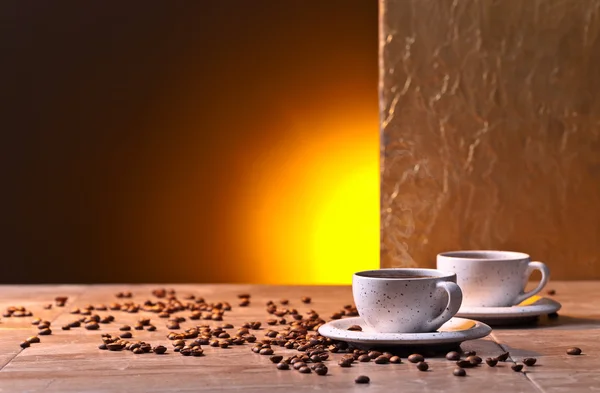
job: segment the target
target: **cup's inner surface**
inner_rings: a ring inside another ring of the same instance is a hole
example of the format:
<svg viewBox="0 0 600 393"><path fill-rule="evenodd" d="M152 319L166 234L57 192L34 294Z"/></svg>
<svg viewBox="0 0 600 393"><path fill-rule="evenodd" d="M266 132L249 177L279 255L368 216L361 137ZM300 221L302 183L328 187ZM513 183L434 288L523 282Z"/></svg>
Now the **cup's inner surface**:
<svg viewBox="0 0 600 393"><path fill-rule="evenodd" d="M452 258L468 259L489 260L506 260L525 259L530 257L524 253L508 251L497 251L475 250L473 251L455 251L440 253L439 255L443 257Z"/></svg>
<svg viewBox="0 0 600 393"><path fill-rule="evenodd" d="M449 274L433 269L383 269L364 271L355 273L356 276L368 278L383 279L428 279L448 276Z"/></svg>

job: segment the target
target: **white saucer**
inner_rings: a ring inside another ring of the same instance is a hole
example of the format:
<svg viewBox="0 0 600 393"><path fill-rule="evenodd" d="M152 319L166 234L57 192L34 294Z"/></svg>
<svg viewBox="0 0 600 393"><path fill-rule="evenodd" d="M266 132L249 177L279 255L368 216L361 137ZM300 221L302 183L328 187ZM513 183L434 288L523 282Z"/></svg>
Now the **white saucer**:
<svg viewBox="0 0 600 393"><path fill-rule="evenodd" d="M438 347L445 344L451 346L456 346L464 341L471 340L487 336L492 330L489 326L481 322L468 319L458 318L454 317L444 324L438 331L427 333L381 333L375 332L365 324L360 317L349 318L332 321L321 326L318 331L322 336L341 341L352 343L356 346L434 346ZM364 331L350 331L346 329L353 325L359 325Z"/></svg>
<svg viewBox="0 0 600 393"><path fill-rule="evenodd" d="M537 319L537 317L557 312L561 308L561 304L551 299L545 298L538 296L534 296L513 307L470 307L462 306L457 315L464 318L470 318L485 322L492 325L509 324L528 322Z"/></svg>

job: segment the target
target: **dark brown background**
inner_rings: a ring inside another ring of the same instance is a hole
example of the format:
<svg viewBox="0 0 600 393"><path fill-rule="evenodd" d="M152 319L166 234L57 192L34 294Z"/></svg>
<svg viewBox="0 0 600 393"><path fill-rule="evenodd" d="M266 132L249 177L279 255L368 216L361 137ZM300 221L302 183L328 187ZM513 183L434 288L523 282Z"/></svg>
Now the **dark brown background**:
<svg viewBox="0 0 600 393"><path fill-rule="evenodd" d="M274 144L289 143L288 117L312 118L328 111L334 116L352 116L361 111L373 120L373 129L364 132L376 132L377 100L377 5L374 0L280 1L276 0L230 1L0 1L1 34L0 89L2 96L0 159L0 256L0 282L71 282L248 281L252 274L232 230L237 223L231 209L240 201L234 198L251 165ZM304 138L321 138L315 130L306 130Z"/></svg>

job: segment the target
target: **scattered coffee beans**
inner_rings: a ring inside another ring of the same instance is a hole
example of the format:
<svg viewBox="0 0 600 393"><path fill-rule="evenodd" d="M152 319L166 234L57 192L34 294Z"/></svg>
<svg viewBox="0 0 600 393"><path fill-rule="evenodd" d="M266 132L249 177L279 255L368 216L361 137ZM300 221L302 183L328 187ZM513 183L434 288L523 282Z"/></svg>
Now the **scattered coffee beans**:
<svg viewBox="0 0 600 393"><path fill-rule="evenodd" d="M487 365L491 367L495 367L497 365L498 361L498 359L496 358L486 358L485 362L486 362Z"/></svg>
<svg viewBox="0 0 600 393"><path fill-rule="evenodd" d="M131 330L131 327L128 325L124 325L120 327L119 330L122 331L127 331Z"/></svg>
<svg viewBox="0 0 600 393"><path fill-rule="evenodd" d="M239 306L241 307L245 307L249 305L250 303L250 299L248 298L244 298L239 302Z"/></svg>
<svg viewBox="0 0 600 393"><path fill-rule="evenodd" d="M362 354L364 355L361 355L356 359L360 362L368 362L372 359L366 354Z"/></svg>
<svg viewBox="0 0 600 393"><path fill-rule="evenodd" d="M312 372L310 368L306 366L304 366L300 368L297 370L301 373L303 373L307 374Z"/></svg>
<svg viewBox="0 0 600 393"><path fill-rule="evenodd" d="M373 361L377 364L388 364L390 358L384 355L382 355L378 357Z"/></svg>
<svg viewBox="0 0 600 393"><path fill-rule="evenodd" d="M303 297L302 296L301 301L306 304L312 303L311 302L311 298L309 297L305 297L307 296Z"/></svg>
<svg viewBox="0 0 600 393"><path fill-rule="evenodd" d="M50 335L52 334L52 330L50 328L46 328L41 330L37 333L40 335Z"/></svg>
<svg viewBox="0 0 600 393"><path fill-rule="evenodd" d="M389 358L389 362L394 364L398 364L402 363L401 360L402 359L398 356L393 356Z"/></svg>
<svg viewBox="0 0 600 393"><path fill-rule="evenodd" d="M502 354L497 357L497 360L504 362L508 359L509 355L509 352L506 352Z"/></svg>
<svg viewBox="0 0 600 393"><path fill-rule="evenodd" d="M451 351L446 354L446 359L448 360L455 361L460 360L460 353L455 351Z"/></svg>
<svg viewBox="0 0 600 393"><path fill-rule="evenodd" d="M472 355L468 357L465 359L471 363L471 364L475 366L480 364L482 362L482 358L478 356L474 355Z"/></svg>
<svg viewBox="0 0 600 393"><path fill-rule="evenodd" d="M282 370L289 370L289 364L281 362L277 364L277 369Z"/></svg>
<svg viewBox="0 0 600 393"><path fill-rule="evenodd" d="M160 345L157 346L153 348L154 353L159 354L164 354L167 350L168 349L164 346Z"/></svg>
<svg viewBox="0 0 600 393"><path fill-rule="evenodd" d="M529 367L535 365L537 360L536 358L525 358L524 360L523 358L523 363L527 366Z"/></svg>
<svg viewBox="0 0 600 393"><path fill-rule="evenodd" d="M40 341L39 337L35 336L32 336L27 339L27 341L30 343L39 343Z"/></svg>
<svg viewBox="0 0 600 393"><path fill-rule="evenodd" d="M85 329L90 330L95 330L99 329L99 324L96 322L90 322L85 324Z"/></svg>
<svg viewBox="0 0 600 393"><path fill-rule="evenodd" d="M132 338L133 336L131 332L127 331L121 334L120 335L121 338Z"/></svg>
<svg viewBox="0 0 600 393"><path fill-rule="evenodd" d="M273 355L268 359L274 363L279 363L283 360L283 356L279 355Z"/></svg>
<svg viewBox="0 0 600 393"><path fill-rule="evenodd" d="M30 346L30 342L26 341L24 341L20 343L20 347L24 349Z"/></svg>
<svg viewBox="0 0 600 393"><path fill-rule="evenodd" d="M355 383L360 384L366 384L370 382L370 378L369 377L364 375L360 375L355 379Z"/></svg>
<svg viewBox="0 0 600 393"><path fill-rule="evenodd" d="M427 371L429 367L427 362L421 361L417 363L417 368L421 371Z"/></svg>
<svg viewBox="0 0 600 393"><path fill-rule="evenodd" d="M338 365L341 367L348 368L346 367L351 367L352 363L352 359L343 359L339 361Z"/></svg>
<svg viewBox="0 0 600 393"><path fill-rule="evenodd" d="M582 351L580 348L576 347L572 347L568 349L567 349L566 353L569 355L579 355L583 352Z"/></svg>
<svg viewBox="0 0 600 393"><path fill-rule="evenodd" d="M464 355L465 357L474 356L476 355L476 351L467 351L463 353L465 354Z"/></svg>
<svg viewBox="0 0 600 393"><path fill-rule="evenodd" d="M458 377L462 377L466 376L466 371L462 368L455 368L453 371L453 375Z"/></svg>
<svg viewBox="0 0 600 393"><path fill-rule="evenodd" d="M516 363L511 366L511 369L516 372L520 372L523 368L523 364L520 364Z"/></svg>
<svg viewBox="0 0 600 393"><path fill-rule="evenodd" d="M417 363L422 362L424 361L424 357L422 355L418 354L413 354L409 356L408 357L408 361L412 363Z"/></svg>
<svg viewBox="0 0 600 393"><path fill-rule="evenodd" d="M556 290L554 289L549 289L548 291L547 289L547 294L551 296L555 295L556 294Z"/></svg>
<svg viewBox="0 0 600 393"><path fill-rule="evenodd" d="M264 355L273 355L274 351L270 348L262 348L259 352L259 354Z"/></svg>
<svg viewBox="0 0 600 393"><path fill-rule="evenodd" d="M66 324L68 325L63 325L61 328L61 329L67 331L65 330L70 330L71 326L70 328L70 325Z"/></svg>
<svg viewBox="0 0 600 393"><path fill-rule="evenodd" d="M471 361L466 360L460 360L456 362L456 365L461 368L470 368L475 366L470 362Z"/></svg>
<svg viewBox="0 0 600 393"><path fill-rule="evenodd" d="M317 375L323 376L327 374L328 372L328 368L324 365L320 367L316 367L314 370Z"/></svg>

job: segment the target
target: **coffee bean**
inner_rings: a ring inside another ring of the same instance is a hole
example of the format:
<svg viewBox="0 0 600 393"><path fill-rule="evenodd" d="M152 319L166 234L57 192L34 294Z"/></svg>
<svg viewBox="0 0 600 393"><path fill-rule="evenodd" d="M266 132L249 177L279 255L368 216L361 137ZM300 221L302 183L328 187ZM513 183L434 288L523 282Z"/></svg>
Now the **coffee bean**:
<svg viewBox="0 0 600 393"><path fill-rule="evenodd" d="M279 355L273 355L268 359L274 363L279 363L283 360L283 356Z"/></svg>
<svg viewBox="0 0 600 393"><path fill-rule="evenodd" d="M472 355L468 357L465 359L475 366L481 364L482 362L482 358L478 356L474 355Z"/></svg>
<svg viewBox="0 0 600 393"><path fill-rule="evenodd" d="M138 347L138 348L133 349L133 351L131 351L135 354L140 354L144 353L143 349Z"/></svg>
<svg viewBox="0 0 600 393"><path fill-rule="evenodd" d="M523 358L523 363L527 366L534 366L536 363L537 359L535 358L525 358L524 360Z"/></svg>
<svg viewBox="0 0 600 393"><path fill-rule="evenodd" d="M343 315L343 314L338 312L333 314L330 317L330 319L337 320L341 319Z"/></svg>
<svg viewBox="0 0 600 393"><path fill-rule="evenodd" d="M422 355L418 354L413 354L409 356L408 357L408 361L412 363L417 363L422 362L424 361L424 357Z"/></svg>
<svg viewBox="0 0 600 393"><path fill-rule="evenodd" d="M30 342L26 341L24 341L20 343L20 347L24 349L30 346Z"/></svg>
<svg viewBox="0 0 600 393"><path fill-rule="evenodd" d="M306 366L304 366L297 370L301 373L303 373L308 374L312 372L310 368Z"/></svg>
<svg viewBox="0 0 600 393"><path fill-rule="evenodd" d="M157 329L156 326L152 325L149 325L146 330L149 331L155 331Z"/></svg>
<svg viewBox="0 0 600 393"><path fill-rule="evenodd" d="M51 329L47 328L45 329L43 329L38 332L39 335L51 335L52 333Z"/></svg>
<svg viewBox="0 0 600 393"><path fill-rule="evenodd" d="M264 355L273 355L274 351L270 348L262 348L261 350L260 348L259 354Z"/></svg>
<svg viewBox="0 0 600 393"><path fill-rule="evenodd" d="M72 322L70 322L69 325L71 328L79 327L81 326L81 322L77 320Z"/></svg>
<svg viewBox="0 0 600 393"><path fill-rule="evenodd" d="M486 358L485 362L486 362L487 365L491 367L495 367L497 364L498 363L498 359L494 358Z"/></svg>
<svg viewBox="0 0 600 393"><path fill-rule="evenodd" d="M106 350L108 349L106 345L107 344L102 343L104 344L101 344L97 347L102 350Z"/></svg>
<svg viewBox="0 0 600 393"><path fill-rule="evenodd" d="M31 323L33 325L37 325L41 322L41 318L36 318L32 320Z"/></svg>
<svg viewBox="0 0 600 393"><path fill-rule="evenodd" d="M338 365L341 367L348 368L346 367L351 367L352 363L352 360L348 359L343 359L338 362Z"/></svg>
<svg viewBox="0 0 600 393"><path fill-rule="evenodd" d="M293 367L295 370L299 370L300 368L305 367L307 366L305 362L302 361L292 362Z"/></svg>
<svg viewBox="0 0 600 393"><path fill-rule="evenodd" d="M583 352L582 351L580 348L576 347L571 347L565 352L569 355L579 355Z"/></svg>
<svg viewBox="0 0 600 393"><path fill-rule="evenodd" d="M398 356L393 356L389 358L389 362L394 364L398 364L402 363L401 360L402 359Z"/></svg>
<svg viewBox="0 0 600 393"><path fill-rule="evenodd" d="M276 367L280 370L289 370L290 368L289 364L283 362L279 362Z"/></svg>
<svg viewBox="0 0 600 393"><path fill-rule="evenodd" d="M280 302L282 305L287 305L289 302L289 300L287 299L281 299Z"/></svg>
<svg viewBox="0 0 600 393"><path fill-rule="evenodd" d="M328 372L328 368L324 365L321 367L316 367L314 370L317 375L323 376L327 374Z"/></svg>
<svg viewBox="0 0 600 393"><path fill-rule="evenodd" d="M476 351L467 351L463 353L465 354L464 355L465 357L474 356L476 355Z"/></svg>
<svg viewBox="0 0 600 393"><path fill-rule="evenodd" d="M159 354L164 354L167 350L168 349L164 346L160 345L157 346L153 348L154 353Z"/></svg>
<svg viewBox="0 0 600 393"><path fill-rule="evenodd" d="M250 303L250 302L249 298L243 298L239 303L238 305L241 307L247 307Z"/></svg>
<svg viewBox="0 0 600 393"><path fill-rule="evenodd" d="M50 327L50 324L45 322L41 322L41 323L37 325L37 327L39 330L46 329Z"/></svg>
<svg viewBox="0 0 600 393"><path fill-rule="evenodd" d="M505 352L498 356L497 357L498 360L504 362L508 359L509 355L509 352Z"/></svg>
<svg viewBox="0 0 600 393"><path fill-rule="evenodd" d="M385 364L389 363L389 358L386 356L383 355L378 357L373 361L377 364Z"/></svg>
<svg viewBox="0 0 600 393"><path fill-rule="evenodd" d="M70 325L63 325L61 328L61 329L67 331L65 330L70 330L71 326L70 328Z"/></svg>
<svg viewBox="0 0 600 393"><path fill-rule="evenodd" d="M124 325L120 327L119 330L122 331L127 331L131 330L131 327L128 325Z"/></svg>
<svg viewBox="0 0 600 393"><path fill-rule="evenodd" d="M52 308L52 304L46 304L42 307L45 309L50 309Z"/></svg>
<svg viewBox="0 0 600 393"><path fill-rule="evenodd" d="M520 364L516 363L511 366L511 369L516 372L520 372L523 368L523 364Z"/></svg>
<svg viewBox="0 0 600 393"><path fill-rule="evenodd" d="M369 377L364 375L360 375L355 379L355 383L360 384L366 384L370 382L370 378Z"/></svg>
<svg viewBox="0 0 600 393"><path fill-rule="evenodd" d="M460 353L455 351L451 351L446 354L446 359L448 360L455 361L460 360Z"/></svg>
<svg viewBox="0 0 600 393"><path fill-rule="evenodd" d="M362 327L358 325L353 325L349 327L348 326L347 330L352 331L362 331Z"/></svg>
<svg viewBox="0 0 600 393"><path fill-rule="evenodd" d="M85 324L85 329L90 330L95 330L99 329L99 324L96 322L90 322Z"/></svg>
<svg viewBox="0 0 600 393"><path fill-rule="evenodd" d="M547 289L547 294L551 296L555 295L556 294L556 290L554 289L549 289L548 291Z"/></svg>
<svg viewBox="0 0 600 393"><path fill-rule="evenodd" d="M419 369L421 371L427 371L429 367L427 362L422 361L418 363L417 364L417 369Z"/></svg>
<svg viewBox="0 0 600 393"><path fill-rule="evenodd" d="M110 343L105 346L111 351L121 351L124 347L125 346L119 343Z"/></svg>
<svg viewBox="0 0 600 393"><path fill-rule="evenodd" d="M460 360L456 362L456 365L461 368L470 368L475 366L470 362L467 360Z"/></svg>
<svg viewBox="0 0 600 393"><path fill-rule="evenodd" d="M369 353L368 351L368 356L373 360L382 355L382 353L378 351L370 351Z"/></svg>
<svg viewBox="0 0 600 393"><path fill-rule="evenodd" d="M356 359L360 362L368 362L372 359L366 354L362 354L364 355L361 355Z"/></svg>
<svg viewBox="0 0 600 393"><path fill-rule="evenodd" d="M302 296L301 301L306 304L312 303L311 302L311 298L309 297L305 297L307 296L303 297Z"/></svg>
<svg viewBox="0 0 600 393"><path fill-rule="evenodd" d="M40 341L39 337L35 336L32 336L27 339L27 341L30 343L39 343Z"/></svg>
<svg viewBox="0 0 600 393"><path fill-rule="evenodd" d="M453 375L455 376L462 377L466 376L466 371L462 368L457 368L453 370Z"/></svg>
<svg viewBox="0 0 600 393"><path fill-rule="evenodd" d="M166 327L171 330L175 330L180 329L180 326L178 322L173 321L166 323ZM143 330L143 327L142 328Z"/></svg>
<svg viewBox="0 0 600 393"><path fill-rule="evenodd" d="M127 331L128 332L125 332L121 334L120 335L121 338L132 338L133 336L131 332Z"/></svg>
<svg viewBox="0 0 600 393"><path fill-rule="evenodd" d="M220 341L219 343L219 347L224 349L229 347L229 342L227 341Z"/></svg>

